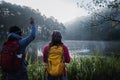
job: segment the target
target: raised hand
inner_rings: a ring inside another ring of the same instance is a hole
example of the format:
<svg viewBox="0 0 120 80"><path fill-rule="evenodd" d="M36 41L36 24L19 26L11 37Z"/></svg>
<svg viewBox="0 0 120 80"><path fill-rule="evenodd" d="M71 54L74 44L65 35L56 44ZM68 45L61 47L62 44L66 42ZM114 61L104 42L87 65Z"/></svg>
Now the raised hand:
<svg viewBox="0 0 120 80"><path fill-rule="evenodd" d="M34 20L35 19L31 17L30 19L30 23L31 25L35 23Z"/></svg>

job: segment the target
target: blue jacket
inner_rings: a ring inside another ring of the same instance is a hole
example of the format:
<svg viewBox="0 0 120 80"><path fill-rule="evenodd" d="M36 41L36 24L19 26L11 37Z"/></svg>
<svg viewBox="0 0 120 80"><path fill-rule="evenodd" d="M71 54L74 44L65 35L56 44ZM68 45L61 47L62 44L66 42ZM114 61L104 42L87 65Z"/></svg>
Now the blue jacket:
<svg viewBox="0 0 120 80"><path fill-rule="evenodd" d="M20 47L20 51L19 55L17 55L18 58L22 58L24 51L25 53L26 48L30 42L34 40L36 36L36 29L34 24L32 24L31 32L30 35L26 36L28 37L23 38L17 34L13 33L11 33L7 36L10 37L11 37L11 36L19 40Z"/></svg>

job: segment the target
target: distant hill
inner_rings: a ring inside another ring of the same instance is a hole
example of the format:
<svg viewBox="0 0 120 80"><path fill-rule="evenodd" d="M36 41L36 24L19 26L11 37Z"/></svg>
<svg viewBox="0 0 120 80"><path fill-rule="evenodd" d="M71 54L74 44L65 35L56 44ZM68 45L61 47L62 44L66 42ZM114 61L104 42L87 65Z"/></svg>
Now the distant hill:
<svg viewBox="0 0 120 80"><path fill-rule="evenodd" d="M56 20L53 16L49 17L49 18L44 15L41 15L41 11L40 13L39 9L36 10L26 6L22 6L14 4L9 3L4 1L0 1L0 36L1 36L0 38L6 38L7 36L9 27L12 26L16 25L22 28L23 34L25 36L30 32L30 28L29 19L31 17L35 18L37 30L37 39L46 40L48 40L50 35L53 30L59 30L63 33L65 33L65 29L66 30L64 25L63 24L58 22L57 19Z"/></svg>
<svg viewBox="0 0 120 80"><path fill-rule="evenodd" d="M112 21L104 21L103 23L103 19L99 18L98 18L99 20L98 21L92 20L93 15L89 15L91 16L86 16L78 17L72 21L68 22L63 25L65 25L67 30L66 33L66 39L75 40L120 40L120 27L119 27L120 25L115 26L117 27L112 27ZM100 24L95 25L93 24L98 23ZM118 15L119 16L120 18L120 15Z"/></svg>

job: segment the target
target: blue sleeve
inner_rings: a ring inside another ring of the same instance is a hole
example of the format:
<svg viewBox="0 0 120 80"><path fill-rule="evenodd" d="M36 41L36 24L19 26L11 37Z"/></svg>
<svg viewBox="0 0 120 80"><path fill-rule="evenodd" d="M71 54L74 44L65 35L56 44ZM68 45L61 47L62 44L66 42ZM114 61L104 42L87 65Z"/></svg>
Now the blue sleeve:
<svg viewBox="0 0 120 80"><path fill-rule="evenodd" d="M8 37L12 36L18 39L19 40L23 38L19 35L15 33L10 33L8 36Z"/></svg>
<svg viewBox="0 0 120 80"><path fill-rule="evenodd" d="M32 24L31 32L30 35L24 38L23 38L19 41L21 46L22 46L26 47L30 42L34 40L36 36L36 31L35 26L36 25Z"/></svg>

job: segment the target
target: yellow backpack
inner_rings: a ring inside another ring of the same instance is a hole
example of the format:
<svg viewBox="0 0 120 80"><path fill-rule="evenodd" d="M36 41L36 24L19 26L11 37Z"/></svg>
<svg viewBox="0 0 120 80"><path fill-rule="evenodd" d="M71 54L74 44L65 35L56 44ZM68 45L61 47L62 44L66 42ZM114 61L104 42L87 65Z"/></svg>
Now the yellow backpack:
<svg viewBox="0 0 120 80"><path fill-rule="evenodd" d="M65 67L65 63L63 62L64 58L64 51L62 46L53 46L49 48L47 55L47 60L46 69L49 75L54 76L63 76L64 72L63 74L63 71Z"/></svg>

